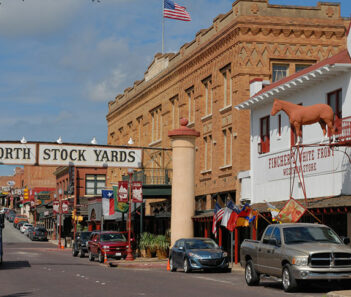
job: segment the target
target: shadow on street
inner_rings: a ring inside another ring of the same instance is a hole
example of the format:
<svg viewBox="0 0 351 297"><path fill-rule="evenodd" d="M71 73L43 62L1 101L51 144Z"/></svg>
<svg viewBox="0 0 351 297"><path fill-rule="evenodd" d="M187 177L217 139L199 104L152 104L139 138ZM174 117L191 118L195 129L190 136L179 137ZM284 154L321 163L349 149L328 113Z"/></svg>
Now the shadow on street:
<svg viewBox="0 0 351 297"><path fill-rule="evenodd" d="M6 295L1 295L1 297L19 297L32 295L32 292L19 292L21 293L17 293Z"/></svg>
<svg viewBox="0 0 351 297"><path fill-rule="evenodd" d="M15 269L27 268L31 267L31 266L28 261L4 261L1 266L0 269L0 270L4 270Z"/></svg>

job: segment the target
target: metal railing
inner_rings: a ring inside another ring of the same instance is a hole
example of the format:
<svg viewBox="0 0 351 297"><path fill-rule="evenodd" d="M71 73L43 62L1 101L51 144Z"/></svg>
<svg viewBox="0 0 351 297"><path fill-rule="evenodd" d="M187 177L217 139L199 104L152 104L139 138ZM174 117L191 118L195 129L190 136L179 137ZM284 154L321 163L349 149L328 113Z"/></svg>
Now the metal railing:
<svg viewBox="0 0 351 297"><path fill-rule="evenodd" d="M135 181L140 181L144 184L155 185L170 185L172 182L172 169L164 169L156 168L154 169L142 169L144 170L134 172L132 180ZM127 180L129 179L128 175L124 175L123 177L122 175L122 180Z"/></svg>

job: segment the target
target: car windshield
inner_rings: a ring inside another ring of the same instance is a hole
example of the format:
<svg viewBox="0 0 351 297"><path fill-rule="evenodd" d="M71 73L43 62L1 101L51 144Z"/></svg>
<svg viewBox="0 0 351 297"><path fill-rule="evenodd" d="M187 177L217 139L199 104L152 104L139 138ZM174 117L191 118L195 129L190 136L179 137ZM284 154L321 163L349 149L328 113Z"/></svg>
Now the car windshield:
<svg viewBox="0 0 351 297"><path fill-rule="evenodd" d="M284 236L284 240L286 244L290 244L310 242L323 242L340 244L342 243L340 239L336 233L332 229L325 227L311 226L303 227L294 227L284 228L283 231Z"/></svg>
<svg viewBox="0 0 351 297"><path fill-rule="evenodd" d="M83 232L80 234L80 238L83 240L88 240L90 236L91 232Z"/></svg>
<svg viewBox="0 0 351 297"><path fill-rule="evenodd" d="M123 234L119 233L106 233L101 235L101 240L102 242L113 241L120 241L125 242L126 240L125 236Z"/></svg>
<svg viewBox="0 0 351 297"><path fill-rule="evenodd" d="M190 239L192 240L187 240L185 244L186 245L186 249L213 249L218 248L218 246L213 240L209 239Z"/></svg>

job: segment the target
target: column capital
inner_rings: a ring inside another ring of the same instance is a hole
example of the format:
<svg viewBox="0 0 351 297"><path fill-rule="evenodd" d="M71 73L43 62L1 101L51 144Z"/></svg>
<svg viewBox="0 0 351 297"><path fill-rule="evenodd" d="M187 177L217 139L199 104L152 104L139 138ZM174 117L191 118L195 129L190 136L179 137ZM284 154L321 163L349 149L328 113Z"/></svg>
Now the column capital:
<svg viewBox="0 0 351 297"><path fill-rule="evenodd" d="M199 137L201 133L193 129L187 127L188 121L186 118L181 118L180 121L180 128L176 129L174 129L168 132L168 136L170 137L183 136L188 136Z"/></svg>

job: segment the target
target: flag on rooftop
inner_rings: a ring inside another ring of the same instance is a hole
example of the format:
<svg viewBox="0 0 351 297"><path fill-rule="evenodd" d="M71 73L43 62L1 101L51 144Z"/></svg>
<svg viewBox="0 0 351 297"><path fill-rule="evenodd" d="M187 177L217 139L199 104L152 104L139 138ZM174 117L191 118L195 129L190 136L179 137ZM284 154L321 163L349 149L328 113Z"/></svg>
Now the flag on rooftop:
<svg viewBox="0 0 351 297"><path fill-rule="evenodd" d="M191 19L190 15L186 10L186 8L181 6L177 4L172 0L164 0L164 9L163 14L164 18L168 18L173 19L184 21L191 21Z"/></svg>
<svg viewBox="0 0 351 297"><path fill-rule="evenodd" d="M216 235L214 236L217 237L217 223L220 222L223 217L224 213L224 208L221 208L219 204L216 202L214 210L213 222L212 229L212 233Z"/></svg>

